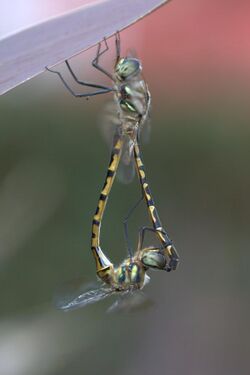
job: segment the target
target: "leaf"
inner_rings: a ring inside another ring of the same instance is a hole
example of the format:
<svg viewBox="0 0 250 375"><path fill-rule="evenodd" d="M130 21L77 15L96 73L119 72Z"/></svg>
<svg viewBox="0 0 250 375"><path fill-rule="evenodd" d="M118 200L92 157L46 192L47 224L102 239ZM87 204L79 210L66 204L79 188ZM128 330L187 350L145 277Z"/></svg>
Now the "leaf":
<svg viewBox="0 0 250 375"><path fill-rule="evenodd" d="M117 31L125 28L137 21L157 8L170 0L100 0L93 3L86 4L74 10L52 18L16 33L0 40L0 95L44 71L46 66L53 66L76 54L91 47L96 44L104 38L112 35Z"/></svg>

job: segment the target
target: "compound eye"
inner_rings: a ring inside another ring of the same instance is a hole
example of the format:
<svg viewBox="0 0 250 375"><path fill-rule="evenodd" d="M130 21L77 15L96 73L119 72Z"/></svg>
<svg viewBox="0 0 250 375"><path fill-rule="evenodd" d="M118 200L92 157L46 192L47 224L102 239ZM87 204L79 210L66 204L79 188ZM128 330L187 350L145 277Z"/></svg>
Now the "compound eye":
<svg viewBox="0 0 250 375"><path fill-rule="evenodd" d="M165 268L166 266L166 257L162 254L160 252L152 251L148 251L148 252L144 254L141 260L143 264L147 267L152 268L161 269L161 270Z"/></svg>
<svg viewBox="0 0 250 375"><path fill-rule="evenodd" d="M123 58L118 64L116 68L116 72L118 77L122 80L126 80L127 78L132 76L140 72L141 68L140 61L134 58Z"/></svg>

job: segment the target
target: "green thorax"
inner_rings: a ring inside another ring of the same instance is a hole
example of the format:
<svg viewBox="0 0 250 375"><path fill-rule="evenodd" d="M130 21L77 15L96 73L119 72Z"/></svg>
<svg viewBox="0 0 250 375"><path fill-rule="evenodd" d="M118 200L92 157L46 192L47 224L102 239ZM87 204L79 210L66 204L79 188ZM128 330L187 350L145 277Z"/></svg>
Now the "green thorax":
<svg viewBox="0 0 250 375"><path fill-rule="evenodd" d="M115 289L122 290L136 289L140 289L143 287L145 278L145 269L141 263L142 262L135 261L130 259L126 259L121 265L114 269L113 286Z"/></svg>

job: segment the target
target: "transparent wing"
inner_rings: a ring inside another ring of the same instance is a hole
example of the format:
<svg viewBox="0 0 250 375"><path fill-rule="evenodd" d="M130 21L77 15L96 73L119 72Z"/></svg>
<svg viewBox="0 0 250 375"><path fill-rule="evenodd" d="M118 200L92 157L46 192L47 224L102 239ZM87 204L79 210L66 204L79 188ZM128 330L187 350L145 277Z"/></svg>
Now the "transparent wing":
<svg viewBox="0 0 250 375"><path fill-rule="evenodd" d="M56 296L54 301L57 308L66 311L84 307L85 306L99 301L104 299L109 296L110 296L115 292L110 288L100 283L82 284L76 286L76 282L67 284L67 287L64 286L60 291L56 293Z"/></svg>
<svg viewBox="0 0 250 375"><path fill-rule="evenodd" d="M119 312L127 313L132 312L143 309L144 310L151 306L153 304L151 300L149 300L147 296L140 290L135 290L137 291L129 291L122 293L121 292L115 302L111 305L107 311L109 313L121 313Z"/></svg>
<svg viewBox="0 0 250 375"><path fill-rule="evenodd" d="M106 105L105 109L102 114L101 121L99 121L102 134L111 151L113 144L113 138L118 128L121 124L117 110L117 106L115 102L111 101ZM117 173L117 179L121 182L126 184L132 181L135 174L135 169L134 162L132 158L131 142L129 137L124 137L124 144L123 148L119 167Z"/></svg>
<svg viewBox="0 0 250 375"><path fill-rule="evenodd" d="M142 127L139 134L139 138L141 143L144 144L148 144L150 140L151 132L151 124L150 111L149 114Z"/></svg>
<svg viewBox="0 0 250 375"><path fill-rule="evenodd" d="M128 136L124 136L124 144L122 153L121 160L118 170L117 175L118 180L124 184L127 184L132 182L135 175L135 163L133 153L133 146L134 146L133 142ZM138 137L140 144L145 144L149 142L150 135L151 129L150 123L150 119L148 118L144 123L142 127L139 132L139 136Z"/></svg>
<svg viewBox="0 0 250 375"><path fill-rule="evenodd" d="M135 175L135 166L133 156L133 143L128 136L124 136L124 144L122 152L120 164L117 173L117 179L121 182L125 184L131 183ZM113 101L107 104L105 110L102 115L100 123L101 132L106 142L111 150L113 143L113 138L118 128L121 124L118 116L116 103ZM150 121L151 120L147 119L140 130L139 137L142 143L148 143L150 135Z"/></svg>
<svg viewBox="0 0 250 375"><path fill-rule="evenodd" d="M138 56L137 51L133 48L131 47L127 49L126 53L126 57L138 58Z"/></svg>
<svg viewBox="0 0 250 375"><path fill-rule="evenodd" d="M117 172L117 176L118 180L124 184L126 184L131 183L134 177L135 173L135 165L133 157L133 143L129 137L128 136L124 136L124 142L123 147L120 164Z"/></svg>
<svg viewBox="0 0 250 375"><path fill-rule="evenodd" d="M130 47L126 49L126 57L133 57L137 59L138 59L138 54L135 48L131 47Z"/></svg>
<svg viewBox="0 0 250 375"><path fill-rule="evenodd" d="M99 119L99 125L101 132L102 135L105 141L110 148L111 149L113 145L113 139L118 127L121 123L119 119L119 117L116 104L113 99L107 103L104 108L101 112Z"/></svg>

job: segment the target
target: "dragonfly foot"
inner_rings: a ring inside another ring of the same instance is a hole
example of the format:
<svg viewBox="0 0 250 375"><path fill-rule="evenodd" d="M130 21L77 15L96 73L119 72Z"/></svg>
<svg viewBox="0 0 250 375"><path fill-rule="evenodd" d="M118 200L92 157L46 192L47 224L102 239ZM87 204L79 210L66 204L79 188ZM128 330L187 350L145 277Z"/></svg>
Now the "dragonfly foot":
<svg viewBox="0 0 250 375"><path fill-rule="evenodd" d="M166 268L166 271L169 272L173 270L176 270L179 262L179 258L174 258L170 259L170 260Z"/></svg>

